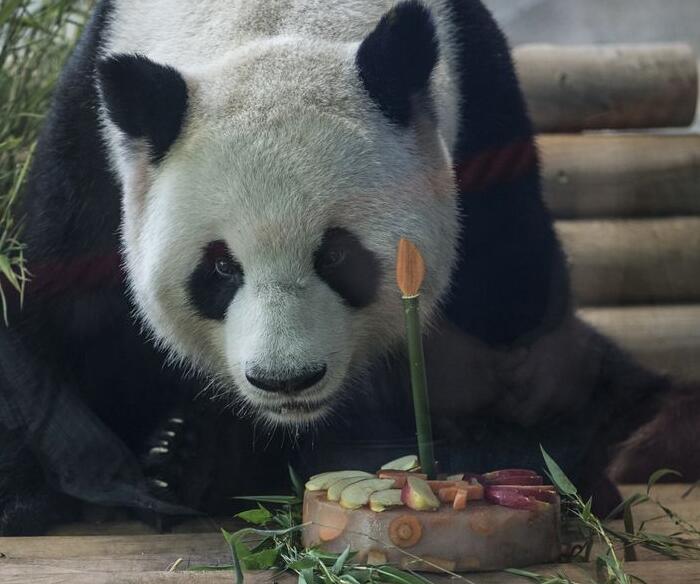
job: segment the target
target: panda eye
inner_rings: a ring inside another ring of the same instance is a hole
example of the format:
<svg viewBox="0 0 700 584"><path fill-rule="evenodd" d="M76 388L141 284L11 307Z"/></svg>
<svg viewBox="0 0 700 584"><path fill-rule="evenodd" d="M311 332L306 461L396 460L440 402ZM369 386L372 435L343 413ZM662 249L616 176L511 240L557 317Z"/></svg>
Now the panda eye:
<svg viewBox="0 0 700 584"><path fill-rule="evenodd" d="M209 243L205 251L205 257L211 274L223 280L233 280L242 278L242 269L232 256L225 242L220 240Z"/></svg>
<svg viewBox="0 0 700 584"><path fill-rule="evenodd" d="M320 260L320 265L322 268L329 269L338 267L346 260L346 250L341 247L334 247L336 248L331 248L325 252Z"/></svg>
<svg viewBox="0 0 700 584"><path fill-rule="evenodd" d="M230 257L223 256L216 259L214 264L214 268L217 274L218 275L223 278L228 279L232 278L237 275L238 271L237 265L232 261Z"/></svg>

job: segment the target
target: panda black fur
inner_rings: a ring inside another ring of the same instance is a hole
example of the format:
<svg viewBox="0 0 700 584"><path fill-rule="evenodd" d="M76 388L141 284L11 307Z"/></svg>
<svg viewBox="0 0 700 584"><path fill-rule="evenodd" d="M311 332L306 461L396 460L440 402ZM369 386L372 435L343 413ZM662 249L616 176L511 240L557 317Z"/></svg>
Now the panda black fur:
<svg viewBox="0 0 700 584"><path fill-rule="evenodd" d="M533 133L503 34L479 0L385 3L354 0L241 3L234 15L230 3L102 1L63 73L40 139L24 202L26 253L33 276L21 311L17 305L0 337L0 533L38 533L54 522L75 517L78 500L166 513L227 512L230 496L283 485L288 458L304 471L355 464L369 468L410 448L413 426L405 364L400 348L402 316L391 273L396 242L401 234L415 239L426 255L429 270L423 305L431 330L426 340L438 452L444 468L480 471L501 466L539 466L538 444L542 442L603 509L617 496L605 476L611 448L652 417L668 381L644 370L573 316L565 259L542 198ZM272 431L266 425L294 422L310 432ZM216 217L196 222L208 209L225 222L225 233L213 227ZM255 415L238 419L227 406ZM221 400L199 396L206 388Z"/></svg>

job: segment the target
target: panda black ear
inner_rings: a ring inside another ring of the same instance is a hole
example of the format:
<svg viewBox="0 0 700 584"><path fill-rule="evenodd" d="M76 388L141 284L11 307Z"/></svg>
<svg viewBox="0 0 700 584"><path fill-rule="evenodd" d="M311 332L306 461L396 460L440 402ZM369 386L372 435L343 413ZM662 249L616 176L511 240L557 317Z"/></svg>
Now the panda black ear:
<svg viewBox="0 0 700 584"><path fill-rule="evenodd" d="M104 104L110 120L129 137L147 140L151 148L151 159L157 163L163 158L180 133L187 108L188 96L187 86L181 74L172 67L157 64L143 56L122 54L112 56L97 63L97 74Z"/></svg>
<svg viewBox="0 0 700 584"><path fill-rule="evenodd" d="M407 126L411 120L412 98L428 89L431 74L437 62L439 54L439 46L432 17L428 9L418 1L410 0L397 5L384 15L376 27L361 44L356 56L356 64L365 87L372 98L390 119L403 126Z"/></svg>

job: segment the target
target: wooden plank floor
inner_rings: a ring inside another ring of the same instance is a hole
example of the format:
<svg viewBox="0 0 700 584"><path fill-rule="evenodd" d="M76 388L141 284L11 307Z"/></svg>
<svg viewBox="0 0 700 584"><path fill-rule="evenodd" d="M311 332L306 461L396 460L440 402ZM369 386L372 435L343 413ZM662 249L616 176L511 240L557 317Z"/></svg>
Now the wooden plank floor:
<svg viewBox="0 0 700 584"><path fill-rule="evenodd" d="M234 581L231 572L209 573L186 572L187 567L198 564L229 563L229 556L216 522L200 521L178 528L190 531L160 535L147 533L150 529L136 522L93 526L83 524L62 527L61 533L80 533L84 535L58 535L28 538L0 538L0 583L5 584L35 583L44 584L91 584L114 583L132 584L157 583L193 583L204 584ZM627 563L627 571L651 584L700 583L700 561L672 561L641 548L638 552L639 561ZM684 518L696 525L700 524L700 487L684 498L688 485L660 485L653 490L657 498ZM577 582L595 581L595 570L590 564L534 566L533 571L543 574L564 573ZM502 573L465 574L466 581L476 584L505 584L526 583L523 579ZM268 573L249 574L246 581L252 584L267 582L293 583L297 579L287 576L274 578ZM649 523L648 531L664 534L673 533L677 528L669 519L660 519ZM657 516L659 510L649 504L635 508L635 518L637 522ZM621 489L627 495L645 490L640 486L626 486ZM175 572L167 571L180 557L182 561ZM610 525L622 530L621 522L613 521ZM434 581L442 581L448 578L430 576Z"/></svg>

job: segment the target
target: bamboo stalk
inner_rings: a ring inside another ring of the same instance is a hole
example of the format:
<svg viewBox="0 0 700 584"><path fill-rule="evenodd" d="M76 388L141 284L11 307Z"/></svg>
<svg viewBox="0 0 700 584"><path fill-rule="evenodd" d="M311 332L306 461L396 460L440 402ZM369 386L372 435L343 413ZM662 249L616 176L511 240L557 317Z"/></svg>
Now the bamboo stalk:
<svg viewBox="0 0 700 584"><path fill-rule="evenodd" d="M397 257L397 282L402 292L406 327L408 353L419 457L422 470L430 478L435 478L435 461L427 383L419 310L420 286L424 276L424 265L419 250L408 240L400 239Z"/></svg>

